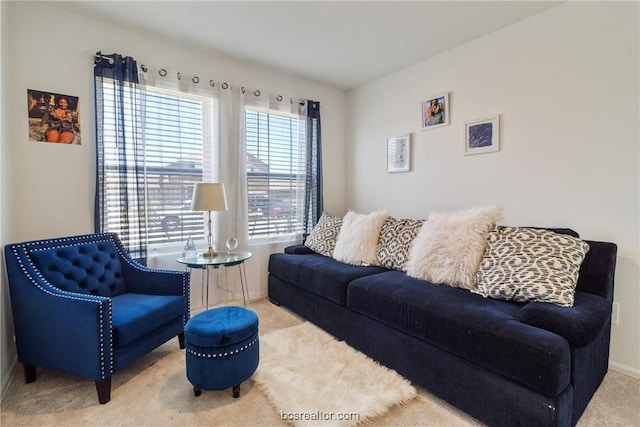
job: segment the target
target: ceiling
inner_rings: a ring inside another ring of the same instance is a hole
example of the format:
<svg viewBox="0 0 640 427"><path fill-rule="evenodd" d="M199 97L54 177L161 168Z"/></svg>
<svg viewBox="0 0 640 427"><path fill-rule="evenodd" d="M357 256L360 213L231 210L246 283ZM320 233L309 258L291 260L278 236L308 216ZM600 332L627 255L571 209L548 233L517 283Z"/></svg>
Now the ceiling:
<svg viewBox="0 0 640 427"><path fill-rule="evenodd" d="M255 62L347 90L356 87L497 30L556 5L561 2L534 1L254 1L57 1L48 4L81 15L164 36L227 55L236 59Z"/></svg>

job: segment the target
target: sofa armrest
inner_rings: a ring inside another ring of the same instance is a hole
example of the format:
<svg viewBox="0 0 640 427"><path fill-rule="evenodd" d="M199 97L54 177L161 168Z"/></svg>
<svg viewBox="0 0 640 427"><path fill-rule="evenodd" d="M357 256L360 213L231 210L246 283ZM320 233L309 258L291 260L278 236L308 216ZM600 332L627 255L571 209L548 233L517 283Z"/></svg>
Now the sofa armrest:
<svg viewBox="0 0 640 427"><path fill-rule="evenodd" d="M313 250L303 244L299 244L297 245L293 245L285 248L283 252L290 254L311 254L315 253Z"/></svg>
<svg viewBox="0 0 640 427"><path fill-rule="evenodd" d="M523 323L555 333L563 337L572 345L578 347L584 347L593 341L611 318L611 303L602 297L584 292L575 292L574 307L561 307L550 303L534 302L527 303L518 313L516 319Z"/></svg>

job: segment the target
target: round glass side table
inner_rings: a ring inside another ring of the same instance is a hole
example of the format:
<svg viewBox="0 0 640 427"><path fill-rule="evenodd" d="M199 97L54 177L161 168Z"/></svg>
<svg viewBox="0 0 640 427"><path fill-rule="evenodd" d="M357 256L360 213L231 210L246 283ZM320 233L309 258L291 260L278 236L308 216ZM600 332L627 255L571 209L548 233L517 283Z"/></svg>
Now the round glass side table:
<svg viewBox="0 0 640 427"><path fill-rule="evenodd" d="M245 267L244 262L253 256L251 252L237 252L235 253L219 253L213 257L205 257L201 255L191 258L186 258L180 257L175 260L184 265L190 269L200 269L205 270L202 279L202 297L205 298L205 309L209 308L210 269L217 269L221 267L230 267L237 266L239 274L242 291L244 307L247 307L247 299L249 298ZM205 276L206 278L206 298L205 295ZM222 289L218 283L217 289Z"/></svg>

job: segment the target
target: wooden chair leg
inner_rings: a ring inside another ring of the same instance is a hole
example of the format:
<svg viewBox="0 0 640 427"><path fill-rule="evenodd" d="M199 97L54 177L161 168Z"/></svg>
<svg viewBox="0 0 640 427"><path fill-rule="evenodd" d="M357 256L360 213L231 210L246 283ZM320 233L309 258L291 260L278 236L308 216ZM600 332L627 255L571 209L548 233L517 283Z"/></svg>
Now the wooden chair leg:
<svg viewBox="0 0 640 427"><path fill-rule="evenodd" d="M25 383L31 383L35 381L36 381L36 367L37 366L24 364Z"/></svg>
<svg viewBox="0 0 640 427"><path fill-rule="evenodd" d="M111 387L111 376L100 380L95 380L96 388L100 404L105 404L110 401Z"/></svg>
<svg viewBox="0 0 640 427"><path fill-rule="evenodd" d="M185 336L184 332L183 332L178 335L180 349L185 349Z"/></svg>

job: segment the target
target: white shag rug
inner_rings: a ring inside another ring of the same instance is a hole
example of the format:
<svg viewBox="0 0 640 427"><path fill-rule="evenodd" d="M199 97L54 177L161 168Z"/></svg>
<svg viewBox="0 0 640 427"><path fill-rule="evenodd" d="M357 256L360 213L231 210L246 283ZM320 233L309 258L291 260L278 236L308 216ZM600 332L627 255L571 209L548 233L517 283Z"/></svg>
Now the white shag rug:
<svg viewBox="0 0 640 427"><path fill-rule="evenodd" d="M417 395L416 389L409 382L394 371L383 366L312 324L307 322L300 325L275 331L260 337L260 362L256 372L252 378L284 420L295 426L353 426L384 414L394 406L406 403Z"/></svg>

